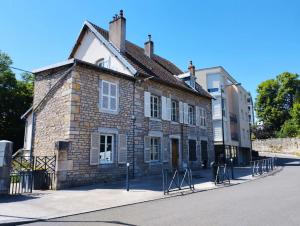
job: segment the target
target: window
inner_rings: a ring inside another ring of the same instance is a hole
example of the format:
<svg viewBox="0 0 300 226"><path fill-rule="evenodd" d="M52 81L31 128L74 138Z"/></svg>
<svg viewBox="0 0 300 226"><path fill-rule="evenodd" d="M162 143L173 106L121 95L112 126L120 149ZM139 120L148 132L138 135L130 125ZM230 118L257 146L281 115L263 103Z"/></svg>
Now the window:
<svg viewBox="0 0 300 226"><path fill-rule="evenodd" d="M213 92L218 92L219 89L217 88L210 88L209 87L208 92L212 93Z"/></svg>
<svg viewBox="0 0 300 226"><path fill-rule="evenodd" d="M160 138L158 137L151 137L150 152L150 161L159 161L160 145Z"/></svg>
<svg viewBox="0 0 300 226"><path fill-rule="evenodd" d="M226 117L226 109L225 100L226 99L222 98L222 111L223 117Z"/></svg>
<svg viewBox="0 0 300 226"><path fill-rule="evenodd" d="M206 112L204 108L200 108L199 111L200 109L200 126L204 126L205 128L206 124Z"/></svg>
<svg viewBox="0 0 300 226"><path fill-rule="evenodd" d="M195 161L197 160L196 153L196 140L189 140L189 161Z"/></svg>
<svg viewBox="0 0 300 226"><path fill-rule="evenodd" d="M117 111L117 84L110 82L106 81L102 81L102 85L101 90L102 90L101 103L101 108L105 110L116 111Z"/></svg>
<svg viewBox="0 0 300 226"><path fill-rule="evenodd" d="M195 123L195 107L191 105L188 105L188 122L190 125L194 125Z"/></svg>
<svg viewBox="0 0 300 226"><path fill-rule="evenodd" d="M100 163L104 164L107 163L112 163L113 155L113 149L114 139L113 135L104 134L100 134Z"/></svg>
<svg viewBox="0 0 300 226"><path fill-rule="evenodd" d="M171 103L171 120L177 122L179 121L179 105L178 101L174 100L172 100Z"/></svg>
<svg viewBox="0 0 300 226"><path fill-rule="evenodd" d="M150 101L151 117L154 118L159 118L160 116L160 98L158 96L152 95L151 94Z"/></svg>
<svg viewBox="0 0 300 226"><path fill-rule="evenodd" d="M104 58L102 58L96 61L96 65L100 67L104 67Z"/></svg>

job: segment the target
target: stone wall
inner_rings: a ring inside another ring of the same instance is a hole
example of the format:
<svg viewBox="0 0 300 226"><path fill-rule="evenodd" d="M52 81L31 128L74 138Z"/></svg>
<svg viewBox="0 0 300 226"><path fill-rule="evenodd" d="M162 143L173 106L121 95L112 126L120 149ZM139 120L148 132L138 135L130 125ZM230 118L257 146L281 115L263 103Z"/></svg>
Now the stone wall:
<svg viewBox="0 0 300 226"><path fill-rule="evenodd" d="M62 81L57 86L43 103L37 110L34 117L34 136L33 147L34 155L46 155L51 156L55 154L55 142L59 140L68 140L69 136L70 120L70 107L71 95L70 91L71 83L71 73L69 73L66 78ZM33 105L35 108L62 75L68 70L68 67L61 67L61 68L36 75Z"/></svg>
<svg viewBox="0 0 300 226"><path fill-rule="evenodd" d="M35 115L34 155L57 155L56 170L56 188L59 189L68 187L107 181L124 178L126 172L125 163L118 163L116 155L113 162L108 164L90 165L91 133L102 130L111 131L115 134L127 134L127 160L130 164L130 172L133 173L133 165L135 174L140 176L150 174L161 173L162 163L144 163L144 136L148 136L152 132L160 132L165 136L171 136L180 137L181 154L181 162L197 167L201 166L200 140L208 141L208 152L209 162L214 160L213 132L212 127L211 104L210 100L182 90L151 81L134 84L134 80L120 75L114 75L85 65L77 65L56 88L52 91L50 96L38 110ZM153 120L144 116L144 91L157 92L161 95L194 105L201 106L207 110L207 127L193 126L161 120ZM104 112L99 109L99 93L102 89L99 85L99 80L107 80L118 84L119 90L119 105L118 114L112 114ZM38 103L59 78L68 70L69 66L47 71L37 75L35 84L34 107ZM188 159L188 139L197 139L197 161L190 163ZM68 149L60 151L55 150L55 141L64 140L71 142ZM171 166L171 157L169 162L163 164L167 167Z"/></svg>
<svg viewBox="0 0 300 226"><path fill-rule="evenodd" d="M300 153L300 138L278 138L274 139L256 140L254 140L252 144L253 150L261 152L271 152L276 153L295 154L296 152Z"/></svg>

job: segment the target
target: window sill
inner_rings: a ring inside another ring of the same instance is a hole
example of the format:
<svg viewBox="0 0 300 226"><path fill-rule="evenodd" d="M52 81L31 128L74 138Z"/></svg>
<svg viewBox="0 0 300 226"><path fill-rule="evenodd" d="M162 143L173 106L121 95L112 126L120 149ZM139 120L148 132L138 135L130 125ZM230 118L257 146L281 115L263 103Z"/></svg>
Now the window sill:
<svg viewBox="0 0 300 226"><path fill-rule="evenodd" d="M171 121L171 124L177 125L180 124L179 122L175 121Z"/></svg>
<svg viewBox="0 0 300 226"><path fill-rule="evenodd" d="M152 121L156 121L160 122L163 121L159 118L156 118L150 117L149 119Z"/></svg>
<svg viewBox="0 0 300 226"><path fill-rule="evenodd" d="M105 113L109 114L118 115L119 113L119 111L117 110L113 110L103 109L99 108L99 112L101 113Z"/></svg>
<svg viewBox="0 0 300 226"><path fill-rule="evenodd" d="M150 163L148 164L153 165L159 165L163 163L158 160L153 160L148 162Z"/></svg>

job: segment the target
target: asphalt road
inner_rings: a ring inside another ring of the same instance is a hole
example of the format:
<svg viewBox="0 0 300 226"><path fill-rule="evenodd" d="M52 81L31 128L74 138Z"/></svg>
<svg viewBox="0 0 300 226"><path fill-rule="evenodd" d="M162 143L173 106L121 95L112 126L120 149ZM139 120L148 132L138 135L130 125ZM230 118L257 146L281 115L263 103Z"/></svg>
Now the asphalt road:
<svg viewBox="0 0 300 226"><path fill-rule="evenodd" d="M99 211L67 217L55 219L45 222L38 222L30 225L135 225L181 225L230 226L256 226L260 225L267 226L289 226L300 226L300 159L281 159L281 163L285 165L283 170L273 175L243 184L205 192L195 193L193 194L128 206Z"/></svg>

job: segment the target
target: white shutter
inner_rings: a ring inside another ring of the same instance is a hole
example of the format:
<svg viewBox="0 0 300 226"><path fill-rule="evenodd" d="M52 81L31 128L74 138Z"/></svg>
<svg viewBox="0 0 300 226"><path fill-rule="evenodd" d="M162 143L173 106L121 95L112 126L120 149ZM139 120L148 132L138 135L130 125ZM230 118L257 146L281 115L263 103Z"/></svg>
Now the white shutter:
<svg viewBox="0 0 300 226"><path fill-rule="evenodd" d="M186 103L184 103L184 124L188 124L188 104Z"/></svg>
<svg viewBox="0 0 300 226"><path fill-rule="evenodd" d="M98 165L99 163L100 157L99 159L100 149L100 134L95 132L96 133L91 133L91 139L90 156L90 165Z"/></svg>
<svg viewBox="0 0 300 226"><path fill-rule="evenodd" d="M124 134L119 134L118 139L118 163L126 163L127 161L127 136Z"/></svg>
<svg viewBox="0 0 300 226"><path fill-rule="evenodd" d="M171 121L171 109L172 107L171 102L171 98L167 98L167 117L166 117L168 121Z"/></svg>
<svg viewBox="0 0 300 226"><path fill-rule="evenodd" d="M161 97L161 107L162 111L161 112L162 118L163 120L167 120L167 102L166 97L162 96Z"/></svg>
<svg viewBox="0 0 300 226"><path fill-rule="evenodd" d="M200 126L200 117L202 109L198 106L196 106L196 113L195 111L196 115L196 126Z"/></svg>
<svg viewBox="0 0 300 226"><path fill-rule="evenodd" d="M164 138L163 136L162 147L162 158L163 162L169 162L169 153L170 155L169 150L169 137L165 136Z"/></svg>
<svg viewBox="0 0 300 226"><path fill-rule="evenodd" d="M150 147L151 137L147 136L145 136L144 139L144 162L150 162Z"/></svg>
<svg viewBox="0 0 300 226"><path fill-rule="evenodd" d="M150 117L151 113L150 115L150 92L146 92L145 90L144 95L144 113L145 117Z"/></svg>
<svg viewBox="0 0 300 226"><path fill-rule="evenodd" d="M182 123L184 122L184 106L183 102L179 102L179 122Z"/></svg>

